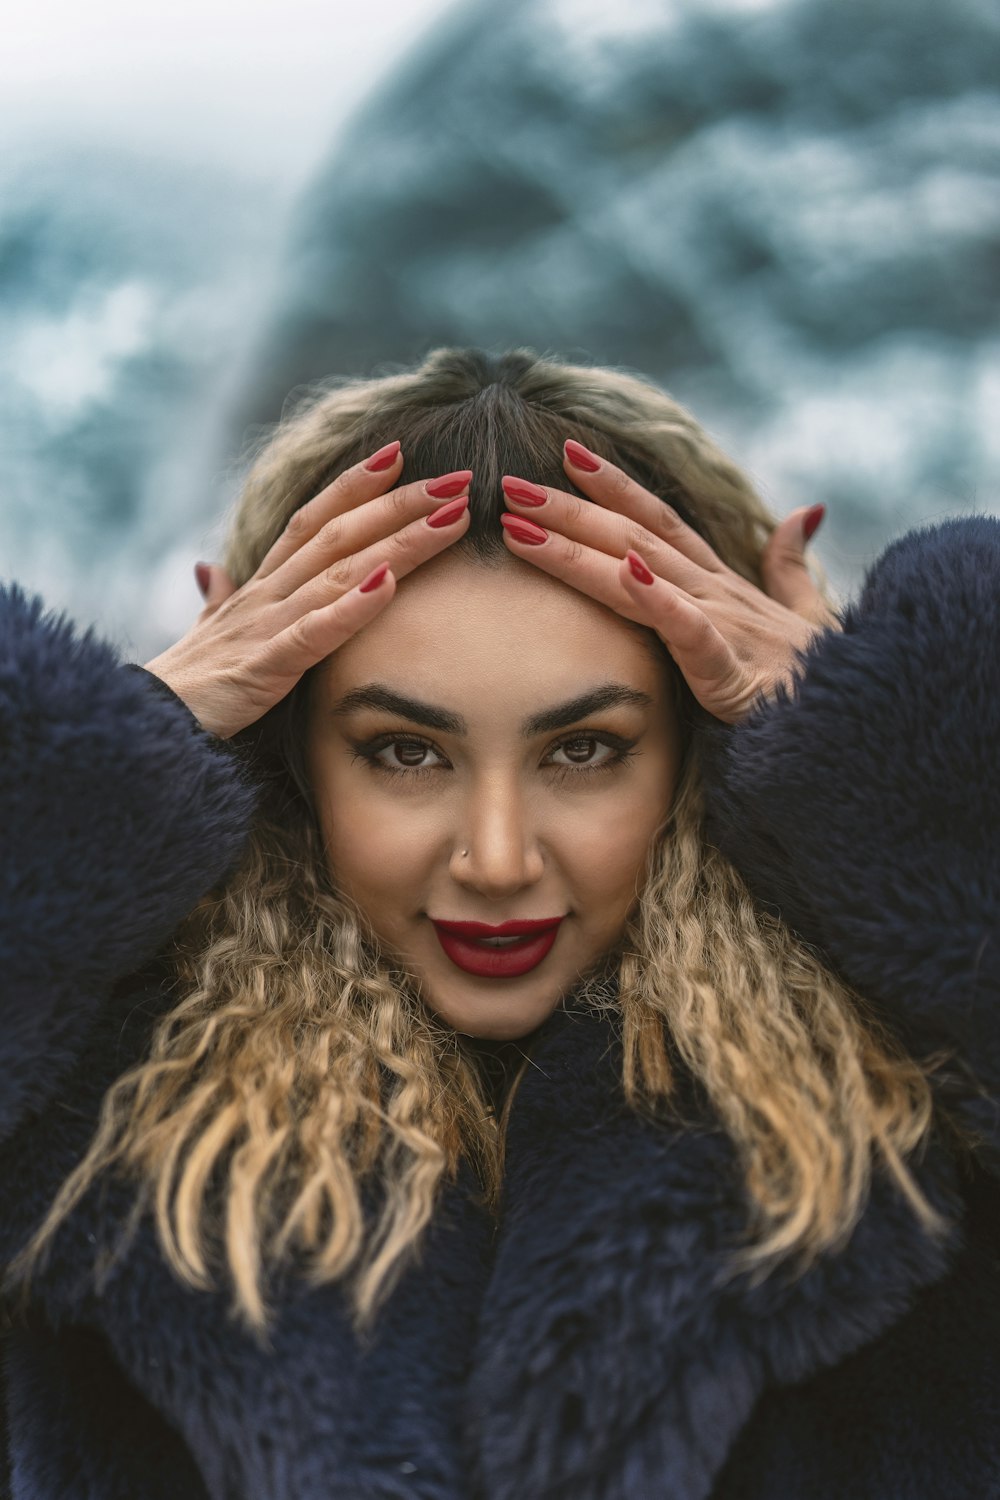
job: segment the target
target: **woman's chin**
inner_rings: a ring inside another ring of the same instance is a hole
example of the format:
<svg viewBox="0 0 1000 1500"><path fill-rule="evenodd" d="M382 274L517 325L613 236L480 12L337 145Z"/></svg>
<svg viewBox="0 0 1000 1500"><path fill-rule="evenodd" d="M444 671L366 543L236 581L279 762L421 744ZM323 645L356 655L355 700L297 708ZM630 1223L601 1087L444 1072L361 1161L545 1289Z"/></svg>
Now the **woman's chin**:
<svg viewBox="0 0 1000 1500"><path fill-rule="evenodd" d="M477 981L470 977L469 986L460 993L446 992L426 979L420 988L422 1001L439 1019L460 1034L479 1038L497 1040L515 1040L528 1035L539 1027L559 1005L562 991L558 986L519 995L510 991L503 996L498 991L475 993L491 982Z"/></svg>

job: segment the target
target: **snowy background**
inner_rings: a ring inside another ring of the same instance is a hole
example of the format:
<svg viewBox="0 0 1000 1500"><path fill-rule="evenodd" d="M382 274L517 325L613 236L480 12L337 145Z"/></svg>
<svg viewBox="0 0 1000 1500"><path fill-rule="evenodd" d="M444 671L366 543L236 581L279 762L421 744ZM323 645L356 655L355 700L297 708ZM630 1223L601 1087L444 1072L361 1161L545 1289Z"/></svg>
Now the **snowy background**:
<svg viewBox="0 0 1000 1500"><path fill-rule="evenodd" d="M61 0L40 0L6 27L0 62L0 580L16 580L144 661L182 634L199 610L192 563L215 558L244 442L276 419L290 390L325 373L378 373L442 343L519 344L646 373L693 409L752 475L777 513L823 498L829 512L814 545L837 587L849 592L884 543L914 523L973 510L1000 511L1000 5L985 0L642 0L368 1L364 4L182 0L154 16L123 0L97 0L71 12Z"/></svg>

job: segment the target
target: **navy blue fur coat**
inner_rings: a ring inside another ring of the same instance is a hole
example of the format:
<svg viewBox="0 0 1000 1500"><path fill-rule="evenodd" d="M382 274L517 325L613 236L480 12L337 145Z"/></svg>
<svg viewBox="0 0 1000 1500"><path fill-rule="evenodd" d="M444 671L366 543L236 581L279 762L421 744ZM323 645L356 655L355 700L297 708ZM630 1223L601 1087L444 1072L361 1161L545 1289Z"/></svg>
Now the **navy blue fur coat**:
<svg viewBox="0 0 1000 1500"><path fill-rule="evenodd" d="M512 1110L502 1216L494 1229L466 1171L446 1190L421 1257L394 1292L370 1349L355 1346L338 1289L284 1285L272 1350L264 1353L229 1314L229 1292L192 1293L169 1273L147 1221L100 1294L87 1272L133 1200L125 1188L91 1189L58 1235L26 1315L10 1316L2 1344L9 1492L17 1500L848 1500L988 1500L1000 1490L1000 519L977 515L907 532L876 559L855 602L803 652L798 682L736 726L710 725L706 787L710 837L742 871L753 892L874 1003L915 1051L952 1044L982 1089L950 1071L935 1087L982 1142L969 1156L938 1131L914 1173L932 1203L956 1221L947 1242L932 1243L887 1175L880 1173L850 1244L797 1281L716 1282L746 1212L733 1152L715 1120L675 1129L644 1123L622 1106L617 1045L606 1025L562 1005L545 1024ZM0 596L0 1262L21 1248L92 1135L104 1089L137 1057L171 997L149 964L188 910L236 864L253 815L257 793L244 764L155 679L12 585Z"/></svg>

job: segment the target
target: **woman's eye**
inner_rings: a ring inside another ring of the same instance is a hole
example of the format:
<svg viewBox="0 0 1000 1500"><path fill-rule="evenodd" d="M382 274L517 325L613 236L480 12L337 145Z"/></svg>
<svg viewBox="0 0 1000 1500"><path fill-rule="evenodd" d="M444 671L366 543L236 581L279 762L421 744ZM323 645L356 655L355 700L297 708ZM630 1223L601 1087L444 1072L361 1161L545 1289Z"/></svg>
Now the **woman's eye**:
<svg viewBox="0 0 1000 1500"><path fill-rule="evenodd" d="M372 757L376 765L389 771L408 770L415 771L435 768L422 759L428 752L435 753L430 745L418 740L394 739L375 749ZM390 752L388 761L382 759L384 752Z"/></svg>
<svg viewBox="0 0 1000 1500"><path fill-rule="evenodd" d="M561 742L552 753L567 752L570 764L582 766L602 766L616 759L615 748L605 741L593 736L584 737L578 736L573 739ZM610 752L603 760L595 760L593 754L595 746ZM556 765L565 764L557 761Z"/></svg>
<svg viewBox="0 0 1000 1500"><path fill-rule="evenodd" d="M619 736L582 735L578 733L565 739L554 746L542 764L565 776L588 772L609 770L630 760L634 743ZM357 747L354 758L366 761L376 772L405 776L411 779L446 767L447 763L431 743L410 736L383 736ZM568 759L562 760L551 758L564 753ZM426 758L429 754L438 758L430 763Z"/></svg>

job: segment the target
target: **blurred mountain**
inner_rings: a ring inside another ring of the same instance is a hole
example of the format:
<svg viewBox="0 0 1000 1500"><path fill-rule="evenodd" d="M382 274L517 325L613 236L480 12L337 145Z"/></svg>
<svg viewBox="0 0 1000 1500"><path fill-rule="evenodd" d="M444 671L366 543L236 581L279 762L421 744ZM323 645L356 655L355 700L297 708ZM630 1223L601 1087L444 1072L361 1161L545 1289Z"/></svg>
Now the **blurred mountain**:
<svg viewBox="0 0 1000 1500"><path fill-rule="evenodd" d="M244 438L277 418L290 391L324 375L374 373L407 364L441 343L528 347L647 374L691 407L753 475L776 512L823 498L830 508L816 551L844 590L888 537L924 519L1000 505L1000 6L985 0L556 0L472 1L446 14L351 119L285 231L273 185L131 157L73 150L0 165L0 579L12 576L148 657L184 631L199 606L190 572L196 557L212 558Z"/></svg>
<svg viewBox="0 0 1000 1500"><path fill-rule="evenodd" d="M765 0L752 5L696 0L611 6L589 0L521 0L487 10L476 2L452 14L355 118L302 205L280 297L261 339L236 423L274 420L290 388L329 374L392 368L441 343L528 347L633 369L658 381L693 409L752 472L776 511L824 498L830 510L818 547L835 581L846 587L889 533L933 515L1000 506L1000 442L995 414L1000 378L1000 8L991 0Z"/></svg>

